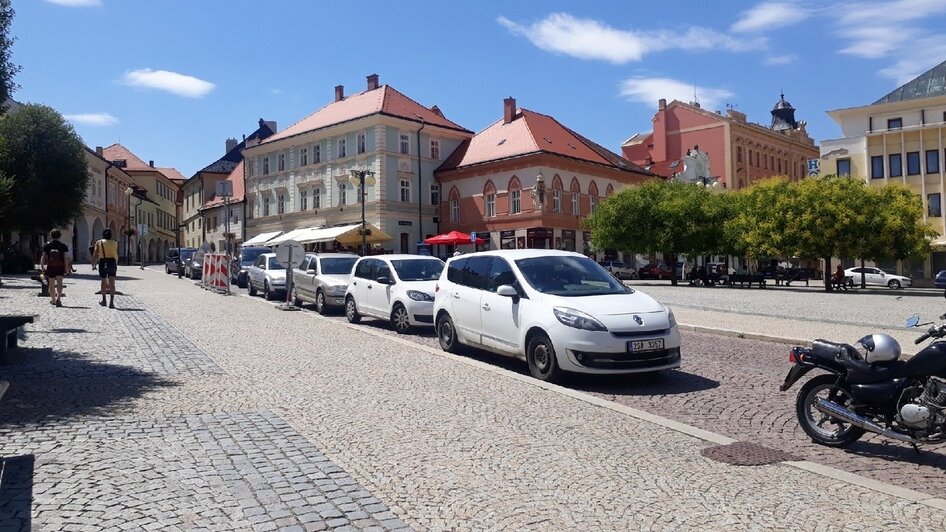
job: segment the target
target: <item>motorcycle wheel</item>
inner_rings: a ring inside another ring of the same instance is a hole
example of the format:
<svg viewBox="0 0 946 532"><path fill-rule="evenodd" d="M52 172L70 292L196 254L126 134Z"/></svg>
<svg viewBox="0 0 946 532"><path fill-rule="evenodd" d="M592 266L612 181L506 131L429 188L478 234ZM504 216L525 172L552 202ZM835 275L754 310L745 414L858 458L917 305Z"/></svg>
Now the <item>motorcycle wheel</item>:
<svg viewBox="0 0 946 532"><path fill-rule="evenodd" d="M796 414L801 427L815 443L831 447L843 447L856 441L866 432L860 428L833 418L815 409L813 405L815 399L827 399L847 408L854 402L851 393L844 385L836 386L837 377L833 375L819 375L808 381L800 390L796 402Z"/></svg>

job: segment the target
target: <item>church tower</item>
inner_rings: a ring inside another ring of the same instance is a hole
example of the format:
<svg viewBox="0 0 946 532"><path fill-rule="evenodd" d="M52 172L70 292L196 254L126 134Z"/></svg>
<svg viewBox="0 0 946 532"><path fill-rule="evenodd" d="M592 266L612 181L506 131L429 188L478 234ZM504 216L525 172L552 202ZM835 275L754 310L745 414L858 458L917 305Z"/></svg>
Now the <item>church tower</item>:
<svg viewBox="0 0 946 532"><path fill-rule="evenodd" d="M787 130L792 130L797 129L799 125L795 118L795 108L788 102L784 98L784 93L782 93L779 100L771 111L772 119L770 128L776 131L783 132Z"/></svg>

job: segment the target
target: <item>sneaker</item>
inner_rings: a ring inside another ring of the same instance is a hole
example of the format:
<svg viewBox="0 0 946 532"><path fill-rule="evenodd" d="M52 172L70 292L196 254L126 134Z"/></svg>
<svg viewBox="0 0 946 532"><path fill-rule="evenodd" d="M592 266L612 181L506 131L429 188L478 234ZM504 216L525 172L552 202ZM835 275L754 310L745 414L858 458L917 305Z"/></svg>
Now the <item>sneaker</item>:
<svg viewBox="0 0 946 532"><path fill-rule="evenodd" d="M104 307L105 305L106 307L106 302L105 300L101 300L99 304Z"/></svg>
<svg viewBox="0 0 946 532"><path fill-rule="evenodd" d="M56 301L54 300L50 300L50 304L55 305L56 303Z"/></svg>
<svg viewBox="0 0 946 532"><path fill-rule="evenodd" d="M62 305L61 300L57 299L55 303L55 306L58 307L62 307Z"/></svg>
<svg viewBox="0 0 946 532"><path fill-rule="evenodd" d="M114 309L115 307L113 302L110 302L108 306L110 307L108 308Z"/></svg>

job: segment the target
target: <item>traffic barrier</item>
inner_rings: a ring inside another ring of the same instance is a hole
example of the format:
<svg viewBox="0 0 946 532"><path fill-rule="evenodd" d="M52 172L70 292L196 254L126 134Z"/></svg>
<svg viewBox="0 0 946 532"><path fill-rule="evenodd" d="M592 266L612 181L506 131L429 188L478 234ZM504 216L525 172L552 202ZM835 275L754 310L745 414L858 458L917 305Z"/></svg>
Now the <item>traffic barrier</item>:
<svg viewBox="0 0 946 532"><path fill-rule="evenodd" d="M225 254L215 253L205 253L203 261L203 273L200 284L203 288L220 293L230 293L229 282L230 278L229 271L229 262Z"/></svg>

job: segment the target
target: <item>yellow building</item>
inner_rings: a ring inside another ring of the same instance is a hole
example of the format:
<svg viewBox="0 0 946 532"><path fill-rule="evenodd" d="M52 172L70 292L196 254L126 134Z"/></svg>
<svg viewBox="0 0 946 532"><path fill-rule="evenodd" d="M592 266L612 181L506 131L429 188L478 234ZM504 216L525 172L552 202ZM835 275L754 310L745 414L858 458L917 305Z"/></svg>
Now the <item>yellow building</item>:
<svg viewBox="0 0 946 532"><path fill-rule="evenodd" d="M925 218L940 235L934 242L934 252L924 260L880 262L877 266L893 270L917 280L930 280L937 272L946 269L946 220L943 211L943 198L946 193L946 151L946 61L898 88L869 105L834 110L827 113L841 127L843 138L822 141L819 175L847 175L877 186L890 183L899 183L909 186L923 201Z"/></svg>

